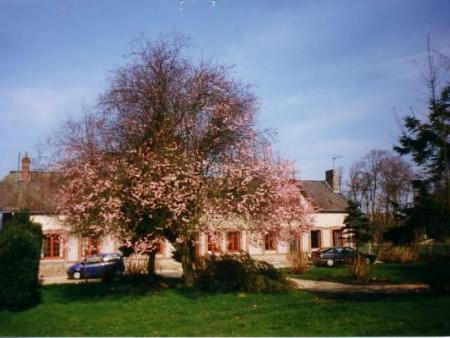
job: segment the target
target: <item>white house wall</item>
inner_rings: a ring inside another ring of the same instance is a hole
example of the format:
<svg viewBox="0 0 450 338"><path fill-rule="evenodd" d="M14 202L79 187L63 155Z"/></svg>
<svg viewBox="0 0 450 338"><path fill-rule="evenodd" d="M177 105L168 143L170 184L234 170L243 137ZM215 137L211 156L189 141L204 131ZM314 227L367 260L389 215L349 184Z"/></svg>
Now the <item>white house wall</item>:
<svg viewBox="0 0 450 338"><path fill-rule="evenodd" d="M78 260L79 254L79 239L78 237L73 235L69 235L68 237L67 244L67 255L66 260L73 262Z"/></svg>
<svg viewBox="0 0 450 338"><path fill-rule="evenodd" d="M117 246L115 241L114 240L111 236L107 236L103 238L101 244L101 251L105 253L111 253L116 251L117 250Z"/></svg>
<svg viewBox="0 0 450 338"><path fill-rule="evenodd" d="M338 229L345 227L344 220L347 215L346 213L327 213L323 212L315 214L312 230L321 230L321 247L329 247L333 246L332 231ZM309 232L302 235L301 246L302 250L306 251L310 251L310 236Z"/></svg>
<svg viewBox="0 0 450 338"><path fill-rule="evenodd" d="M346 213L318 213L316 214L315 215L314 222L314 226L322 228L329 228L336 227L336 226L340 227L344 226L344 220L347 215Z"/></svg>
<svg viewBox="0 0 450 338"><path fill-rule="evenodd" d="M81 257L80 251L81 247L80 237L71 233L69 227L65 225L62 217L43 215L32 215L32 221L42 224L42 230L47 233L56 232L63 234L65 251L64 258L57 260L45 259L41 260L41 265L42 273L52 275L58 273L64 273L66 266L72 262L78 261ZM290 265L287 256L291 243L279 240L275 250L271 251L265 251L263 240L254 240L251 234L246 231L241 231L240 244L241 250L248 252L255 259L264 260L278 267ZM317 213L314 218L312 230L321 230L321 247L332 246L332 230L338 229L344 227L344 220L347 214L341 213ZM181 266L172 259L173 246L165 239L161 254L157 254L157 259L159 270L179 270ZM120 244L108 235L102 239L100 243L100 248L101 252L116 252ZM300 239L300 247L302 251L311 251L310 244L310 231L303 233ZM198 252L202 255L207 254L207 238L206 234L199 234ZM221 252L226 253L228 245L227 240L227 231L222 231L220 236L219 245Z"/></svg>
<svg viewBox="0 0 450 338"><path fill-rule="evenodd" d="M43 232L44 231L53 231L68 230L70 229L66 226L64 224L61 217L56 216L40 215L33 215L29 218L34 222L41 224Z"/></svg>

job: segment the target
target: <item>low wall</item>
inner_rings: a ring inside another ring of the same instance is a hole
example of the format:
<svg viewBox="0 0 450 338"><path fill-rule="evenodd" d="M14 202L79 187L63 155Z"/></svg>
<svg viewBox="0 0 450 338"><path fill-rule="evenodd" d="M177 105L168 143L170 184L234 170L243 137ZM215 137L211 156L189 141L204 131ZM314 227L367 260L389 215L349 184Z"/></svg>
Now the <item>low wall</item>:
<svg viewBox="0 0 450 338"><path fill-rule="evenodd" d="M267 262L273 265L277 268L289 267L290 263L288 259L286 254L262 254L258 255L252 255L251 257L256 260L262 260Z"/></svg>
<svg viewBox="0 0 450 338"><path fill-rule="evenodd" d="M40 278L45 277L51 277L66 276L66 274L68 266L64 260L42 260L40 261L39 270L39 276Z"/></svg>
<svg viewBox="0 0 450 338"><path fill-rule="evenodd" d="M59 277L66 276L67 268L73 263L67 263L63 260L40 260L39 274L40 278L49 277ZM135 255L124 258L124 262L126 268L125 273L146 273L148 258L146 255ZM156 273L168 272L171 273L181 273L182 268L180 263L171 258L157 257L156 260ZM264 260L278 268L284 267L288 267L290 264L285 254L260 254L251 256L256 260Z"/></svg>

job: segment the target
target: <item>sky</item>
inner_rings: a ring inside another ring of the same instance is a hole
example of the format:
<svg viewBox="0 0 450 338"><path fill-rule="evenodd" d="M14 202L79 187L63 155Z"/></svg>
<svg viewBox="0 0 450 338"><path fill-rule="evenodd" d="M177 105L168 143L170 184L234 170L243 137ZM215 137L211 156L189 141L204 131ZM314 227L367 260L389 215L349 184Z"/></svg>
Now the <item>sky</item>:
<svg viewBox="0 0 450 338"><path fill-rule="evenodd" d="M431 38L432 48L450 57L450 0L354 0L330 1L314 0L216 0L84 0L0 0L0 178L17 167L19 153L28 152L33 159L45 141L67 118L80 116L86 108L95 107L97 97L107 88L109 71L124 64L135 39L142 35L155 39L164 34L180 33L191 38L196 50L189 52L194 59L199 57L233 67L233 75L237 80L252 84L260 104L259 126L276 132L273 148L284 157L294 161L302 179L323 179L325 171L333 166L332 158L339 156L335 166L346 169L372 149L391 149L401 131L396 117L404 116L412 109L420 115L425 112L427 92L420 78L420 69L426 55L428 34Z"/></svg>

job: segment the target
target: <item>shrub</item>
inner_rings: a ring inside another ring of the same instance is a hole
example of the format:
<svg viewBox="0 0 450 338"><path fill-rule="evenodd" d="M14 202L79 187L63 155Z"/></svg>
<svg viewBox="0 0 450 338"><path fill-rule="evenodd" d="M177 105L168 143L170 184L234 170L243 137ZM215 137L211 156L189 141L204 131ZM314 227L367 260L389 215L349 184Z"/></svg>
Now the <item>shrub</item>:
<svg viewBox="0 0 450 338"><path fill-rule="evenodd" d="M450 292L450 254L437 254L423 257L420 261L424 266L424 273L432 290L439 292Z"/></svg>
<svg viewBox="0 0 450 338"><path fill-rule="evenodd" d="M0 307L4 307L13 310L20 310L29 307L38 303L40 299L38 273L42 238L42 234L39 226L30 221L26 221L13 217L9 223L7 223L0 233Z"/></svg>
<svg viewBox="0 0 450 338"><path fill-rule="evenodd" d="M431 257L440 256L445 256L450 257L450 244L442 243L429 243L427 244L423 244L419 246L418 255L419 260L424 261L425 261Z"/></svg>
<svg viewBox="0 0 450 338"><path fill-rule="evenodd" d="M124 258L125 269L125 273L131 275L147 275L148 262L149 258L148 255L138 255L134 254Z"/></svg>
<svg viewBox="0 0 450 338"><path fill-rule="evenodd" d="M386 246L381 249L378 256L379 260L390 263L411 263L416 261L419 253L419 247L414 245L408 246L406 245L402 246Z"/></svg>
<svg viewBox="0 0 450 338"><path fill-rule="evenodd" d="M366 262L366 258L362 257L359 256L354 259L353 260L349 266L349 270L351 275L353 279L361 283L365 283L369 280L369 276L372 266L372 264Z"/></svg>
<svg viewBox="0 0 450 338"><path fill-rule="evenodd" d="M300 274L307 271L311 268L311 263L308 252L295 251L288 254L288 259L290 263L291 267L291 271L296 274Z"/></svg>
<svg viewBox="0 0 450 338"><path fill-rule="evenodd" d="M196 286L203 291L214 292L240 292L263 293L273 293L289 291L292 288L290 282L285 278L283 274L272 265L263 261L255 261L247 254L233 256L229 255L218 256L212 256L206 259L204 268L198 271L196 281Z"/></svg>

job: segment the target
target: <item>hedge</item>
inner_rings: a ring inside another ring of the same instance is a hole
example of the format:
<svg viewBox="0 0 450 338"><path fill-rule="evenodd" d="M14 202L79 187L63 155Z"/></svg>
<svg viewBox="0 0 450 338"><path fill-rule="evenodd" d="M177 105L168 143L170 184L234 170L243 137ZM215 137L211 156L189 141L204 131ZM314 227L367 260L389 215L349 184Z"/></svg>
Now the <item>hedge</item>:
<svg viewBox="0 0 450 338"><path fill-rule="evenodd" d="M39 225L35 224L30 221L23 218L23 213L19 213L17 217L13 217L0 232L0 307L6 308L12 310L20 310L25 309L36 304L40 301L40 294L38 277L42 238L42 233Z"/></svg>

